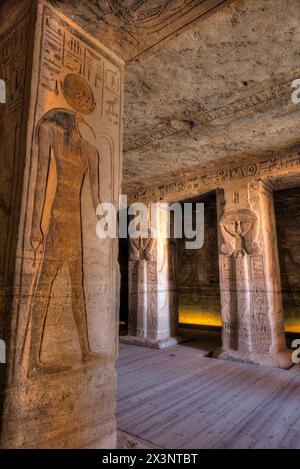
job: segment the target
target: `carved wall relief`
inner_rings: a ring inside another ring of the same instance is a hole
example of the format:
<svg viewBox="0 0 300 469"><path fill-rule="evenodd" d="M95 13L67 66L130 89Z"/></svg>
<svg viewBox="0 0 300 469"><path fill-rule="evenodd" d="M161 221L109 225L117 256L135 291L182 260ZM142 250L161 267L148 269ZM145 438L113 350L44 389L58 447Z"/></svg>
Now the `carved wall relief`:
<svg viewBox="0 0 300 469"><path fill-rule="evenodd" d="M130 251L130 260L135 261L140 260L155 261L155 253L156 241L155 237L152 237L149 231L149 238L144 238L140 237L136 238L129 237Z"/></svg>
<svg viewBox="0 0 300 469"><path fill-rule="evenodd" d="M177 297L174 284L175 266L169 264L175 260L174 246L171 252L171 242L163 235L168 227L165 207L160 207L155 215L156 221L152 220L154 225L148 228L148 238L129 238L130 249L129 258L129 336L119 338L123 342L160 348L177 343L170 335L174 336L177 328Z"/></svg>
<svg viewBox="0 0 300 469"><path fill-rule="evenodd" d="M8 102L0 116L0 130L5 142L0 147L0 220L4 228L0 233L0 292L6 291L7 299L0 298L1 314L5 309L5 328L10 331L7 349L9 359L5 371L2 420L1 446L34 448L49 447L113 447L115 439L115 381L114 364L117 348L118 285L117 240L97 238L97 206L104 202L116 203L120 192L121 109L123 64L72 22L42 2L28 2L32 7L32 29L28 18L23 19L0 43L0 69L8 83ZM108 111L110 101L114 101L113 118ZM25 61L29 68L25 74Z"/></svg>
<svg viewBox="0 0 300 469"><path fill-rule="evenodd" d="M259 219L256 213L248 209L241 209L234 211L226 212L220 220L220 227L224 242L221 247L221 252L226 255L234 254L236 257L240 254L254 254L258 247L256 243L259 232Z"/></svg>
<svg viewBox="0 0 300 469"><path fill-rule="evenodd" d="M105 59L105 54L96 50L82 41L81 37L76 34L56 17L49 13L45 14L43 44L43 54L41 74L41 85L56 96L60 96L62 90L65 99L73 109L83 114L91 113L96 106L97 114L119 126L120 122L121 87L121 76L119 67Z"/></svg>
<svg viewBox="0 0 300 469"><path fill-rule="evenodd" d="M236 163L228 164L224 163L222 169L218 169L212 163L209 169L201 166L190 171L186 171L184 175L171 173L165 177L163 182L158 185L150 181L148 185L141 185L137 188L128 185L125 189L128 195L129 203L136 201L178 201L209 192L210 191L236 184L239 181L244 181L245 184L249 182L254 178L266 180L275 185L279 182L281 177L299 175L300 171L300 153L299 148L295 148L295 150L272 156L256 159L249 162L236 165Z"/></svg>
<svg viewBox="0 0 300 469"><path fill-rule="evenodd" d="M222 256L229 256L227 264L231 272L230 275L233 281L228 293L231 297L231 308L228 308L228 302L225 306L225 311L226 321L228 325L228 310L232 308L232 316L231 327L227 327L227 330L231 328L230 339L225 341L235 345L234 348L250 352L254 350L268 349L268 342L261 332L270 328L269 327L263 292L262 299L257 291L259 280L263 274L264 265L257 260L262 259L258 242L260 230L260 222L258 213L249 208L225 212L220 221L220 229L222 240L220 249L223 260L221 261L225 266L225 258ZM228 289L228 285L223 284L222 289ZM263 282L262 291L266 288ZM264 316L261 314L264 309ZM259 321L259 326L255 321ZM224 270L221 275L224 276ZM257 268L255 272L255 265Z"/></svg>
<svg viewBox="0 0 300 469"><path fill-rule="evenodd" d="M39 150L37 172L38 176L35 189L35 199L31 237L31 243L36 256L38 251L42 249L42 257L37 278L32 308L32 319L33 338L31 362L32 366L43 366L40 358L44 329L47 323L47 314L54 281L65 264L67 265L71 283L72 312L79 338L83 361L89 360L97 356L91 352L88 338L86 308L84 295L83 272L81 195L84 180L87 172L91 186L91 192L94 196L94 211L100 203L100 193L98 168L100 156L96 148L92 146L82 138L79 129L79 122L85 123L82 117L64 109L53 109L42 117L37 127L37 139ZM44 296L46 300L44 306L41 301ZM61 309L62 315L65 310Z"/></svg>
<svg viewBox="0 0 300 469"><path fill-rule="evenodd" d="M28 52L29 16L27 16L4 37L0 37L0 78L6 82L6 104L1 104L0 121L0 132L1 136L0 155L0 220L1 224L0 239L0 283L3 287L2 281L7 284L15 258L16 241L15 236L18 220L17 210L13 212L11 208L20 206L20 185L22 181L22 168L24 153L20 147L21 143L21 127L24 116L24 100L26 69L26 61Z"/></svg>
<svg viewBox="0 0 300 469"><path fill-rule="evenodd" d="M225 190L225 200L221 200L223 194L219 195L220 219L219 223L220 239L220 266L223 334L223 348L236 359L241 359L274 366L289 366L290 360L288 356L281 362L280 354L285 354L285 346L283 330L280 291L278 283L278 276L279 270L276 260L276 238L274 224L274 214L272 208L272 193L267 185L257 181L253 181L243 188L239 187L237 191Z"/></svg>
<svg viewBox="0 0 300 469"><path fill-rule="evenodd" d="M140 237L136 238L129 237L129 327L129 334L133 336L137 336L146 338L151 328L151 317L155 316L156 308L156 284L157 280L156 273L156 237L152 237L149 229L149 238L144 238Z"/></svg>
<svg viewBox="0 0 300 469"><path fill-rule="evenodd" d="M79 0L79 9L71 2L59 0L52 0L53 4L62 9L69 11L71 16L80 22L84 29L89 31L97 37L102 37L103 43L109 47L110 43L120 56L130 60L174 34L183 27L187 27L195 21L226 2L226 0L184 0L145 0L137 2L133 0L128 1L114 0ZM78 14L83 8L85 15Z"/></svg>
<svg viewBox="0 0 300 469"><path fill-rule="evenodd" d="M71 107L75 110L83 114L88 114L94 111L95 104L94 97L91 89L87 82L79 76L72 74L68 74L65 78L62 85L63 94L66 100Z"/></svg>
<svg viewBox="0 0 300 469"><path fill-rule="evenodd" d="M13 24L10 30L4 35L0 37L0 78L6 82L6 103L0 104L0 240L0 337L6 341L7 362L11 361L12 354L14 327L11 311L13 299L15 272L15 267L17 255L18 231L22 199L22 188L24 173L25 150L26 110L25 104L29 81L27 75L29 63L29 41L31 16L29 11L17 24ZM1 367L0 388L5 386L7 367Z"/></svg>
<svg viewBox="0 0 300 469"><path fill-rule="evenodd" d="M187 1L170 0L166 2L156 1L157 2L141 1L137 7L134 1L128 2L124 6L124 2L117 0L110 0L107 2L110 9L116 16L118 18L130 28L130 26L141 27L141 28L152 29L155 31L176 14L183 12L189 2ZM101 2L98 3L101 9Z"/></svg>
<svg viewBox="0 0 300 469"><path fill-rule="evenodd" d="M237 302L236 293L234 287L234 270L232 257L221 256L220 261L220 280L221 294L222 316L222 335L223 347L226 349L237 349Z"/></svg>
<svg viewBox="0 0 300 469"><path fill-rule="evenodd" d="M232 314L234 319L231 325L231 329L229 342L238 348L245 349L250 351L252 346L251 341L251 327L250 294L251 286L249 280L249 256L254 256L258 250L258 246L257 241L259 233L259 217L255 212L249 209L238 209L234 211L225 212L220 221L220 229L224 244L221 245L221 253L232 258L228 261L228 265L231 271L231 275L234 280L232 287L230 290ZM228 316L228 305L225 305L225 312L227 318ZM233 202L236 203L236 198Z"/></svg>
<svg viewBox="0 0 300 469"><path fill-rule="evenodd" d="M34 115L33 144L30 157L31 172L26 175L28 182L27 207L24 223L25 246L20 271L27 275L31 300L25 305L18 306L24 334L16 332L19 342L17 362L21 364L30 348L31 363L29 368L41 368L45 363L50 371L92 360L105 359L112 360L116 350L116 342L111 340L110 333L114 336L116 315L114 293L117 246L114 241L97 239L95 227L97 223L96 208L101 202L116 202L119 194L120 160L120 122L122 66L49 8L44 7L41 17L42 38L40 58L36 58L39 73L36 78L37 94ZM108 102L115 99L114 122L107 112ZM50 353L55 342L56 353ZM105 323L102 329L95 324ZM64 345L69 340L68 350Z"/></svg>
<svg viewBox="0 0 300 469"><path fill-rule="evenodd" d="M138 286L139 286L138 275L138 263L134 262L129 262L128 273L128 290L129 294L128 299L128 331L129 335L135 335L137 328L137 322L138 300L138 295L139 291Z"/></svg>

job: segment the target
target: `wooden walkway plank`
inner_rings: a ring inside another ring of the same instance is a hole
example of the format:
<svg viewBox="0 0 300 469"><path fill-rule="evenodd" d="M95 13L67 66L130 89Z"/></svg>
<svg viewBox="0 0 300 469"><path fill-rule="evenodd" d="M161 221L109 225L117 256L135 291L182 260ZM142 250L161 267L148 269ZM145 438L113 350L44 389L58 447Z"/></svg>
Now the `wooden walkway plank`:
<svg viewBox="0 0 300 469"><path fill-rule="evenodd" d="M117 418L119 430L152 446L178 449L193 448L298 448L300 444L300 364L287 371L234 362L218 360L203 356L202 344L194 343L192 345L182 344L167 350L144 349L139 347L122 344L117 368L119 379L118 408Z"/></svg>

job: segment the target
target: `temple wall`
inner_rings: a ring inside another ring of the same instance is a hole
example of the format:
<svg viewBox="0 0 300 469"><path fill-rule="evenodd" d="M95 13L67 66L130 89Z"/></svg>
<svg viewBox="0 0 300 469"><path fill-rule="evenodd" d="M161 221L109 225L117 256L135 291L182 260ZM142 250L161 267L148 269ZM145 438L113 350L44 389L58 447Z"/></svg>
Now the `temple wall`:
<svg viewBox="0 0 300 469"><path fill-rule="evenodd" d="M213 201L210 196L200 196L198 202L205 202L205 240L202 250L184 250L184 240L177 240L177 265L178 289L179 323L214 326L221 326L219 291L219 278L217 252L215 248L217 241L217 221ZM300 248L299 234L300 230L298 221L299 217L299 191L298 187L274 192L275 215L278 240L278 248L279 256L285 331L290 332L300 332L300 265L297 261L297 253Z"/></svg>
<svg viewBox="0 0 300 469"><path fill-rule="evenodd" d="M217 223L218 231L222 329L222 347L214 352L215 357L246 362L268 366L287 368L291 366L291 355L287 349L284 334L284 320L281 287L280 270L273 196L274 191L298 185L300 170L300 150L296 147L288 151L259 158L252 157L247 160L219 162L217 168L214 164L176 176L170 173L169 178L157 185L142 185L133 190L127 189L130 202L173 202L196 198L217 189L218 211ZM184 270L178 276L184 276L185 269L190 269L188 287L193 294L195 279L202 271L198 267L200 260L196 260L197 254L185 252ZM141 282L144 291L148 292L147 283L144 278ZM179 305L183 298L179 288ZM135 316L139 318L139 307L135 312ZM184 251L179 247L179 253ZM134 294L134 288L129 292Z"/></svg>
<svg viewBox="0 0 300 469"><path fill-rule="evenodd" d="M164 348L175 345L177 341L178 319L176 270L176 244L167 237L167 226L169 218L168 206L163 205L155 210L154 221L153 225L148 222L148 237L129 237L129 247L128 288L129 292L128 307L128 335L120 338L121 342L136 345L158 348Z"/></svg>
<svg viewBox="0 0 300 469"><path fill-rule="evenodd" d="M100 240L96 234L96 207L103 202L117 202L120 189L121 167L121 130L123 63L70 20L54 10L45 2L32 2L31 10L24 8L25 14L17 19L0 39L0 67L8 81L8 101L0 118L1 138L1 223L4 228L1 232L1 333L7 345L7 364L2 367L2 422L1 447L40 448L44 447L87 448L114 447L116 438L115 407L115 374L114 365L117 353L117 331L119 272L117 260L118 250L117 240Z"/></svg>

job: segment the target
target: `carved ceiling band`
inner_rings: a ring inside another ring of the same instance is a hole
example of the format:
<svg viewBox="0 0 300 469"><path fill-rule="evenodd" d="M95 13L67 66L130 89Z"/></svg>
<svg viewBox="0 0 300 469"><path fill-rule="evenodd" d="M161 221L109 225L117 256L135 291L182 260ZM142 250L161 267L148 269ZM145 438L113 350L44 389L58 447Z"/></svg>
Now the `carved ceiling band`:
<svg viewBox="0 0 300 469"><path fill-rule="evenodd" d="M122 189L128 196L128 203L132 203L138 201L167 201L171 202L182 200L214 190L220 189L236 181L244 179L248 181L252 179L263 180L265 184L266 189L271 190L273 186L276 188L281 179L283 181L287 178L294 178L299 181L300 169L300 151L298 148L292 151L251 161L247 163L239 165L224 165L222 169L208 171L204 172L202 167L193 169L186 173L183 178L181 172L178 177L174 174L164 176L164 181L170 180L169 182L158 184L140 185L138 189L132 190L132 186L126 186Z"/></svg>

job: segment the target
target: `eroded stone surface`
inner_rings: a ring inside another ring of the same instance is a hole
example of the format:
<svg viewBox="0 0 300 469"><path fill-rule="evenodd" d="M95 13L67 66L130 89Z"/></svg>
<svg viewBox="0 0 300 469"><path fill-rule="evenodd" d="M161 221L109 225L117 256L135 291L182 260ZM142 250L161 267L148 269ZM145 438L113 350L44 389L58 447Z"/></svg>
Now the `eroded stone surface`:
<svg viewBox="0 0 300 469"><path fill-rule="evenodd" d="M137 58L151 52L158 47L164 47L165 42L195 22L225 5L231 0L143 0L138 2L117 0L75 0L51 0L51 3L57 7L103 43L127 61Z"/></svg>
<svg viewBox="0 0 300 469"><path fill-rule="evenodd" d="M5 318L1 332L7 343L7 363L2 381L3 422L1 447L50 448L115 447L115 380L114 363L117 351L116 322L118 302L117 240L100 240L96 234L96 208L103 201L115 203L118 199L121 172L120 151L123 64L69 20L52 9L44 2L40 2L36 11L35 6L1 38L1 74L7 79L8 101L1 116L1 128L5 143L1 148L1 223L4 229L1 233L1 317ZM25 99L31 88L31 102ZM33 43L34 33L40 40ZM32 21L37 14L37 22Z"/></svg>
<svg viewBox="0 0 300 469"><path fill-rule="evenodd" d="M250 2L246 0L238 0L206 17L149 57L126 66L125 99L124 183L129 184L134 181L159 181L171 171L183 172L199 165L225 158L239 159L251 156L259 156L289 148L298 142L298 126L300 106L293 104L291 99L292 81L300 76L299 37L300 6L297 0Z"/></svg>
<svg viewBox="0 0 300 469"><path fill-rule="evenodd" d="M1 446L6 447L94 447L115 447L115 375L118 275L116 242L100 241L96 236L96 206L103 201L117 201L121 176L120 159L123 68L121 61L96 41L97 37L128 60L126 80L124 187L131 201L180 201L213 190L224 191L225 197L219 208L219 244L222 303L223 345L216 354L222 358L285 368L290 365L290 357L285 346L272 190L300 185L300 157L298 135L300 106L291 102L292 81L300 77L299 54L299 4L298 0L250 2L246 0L190 2L194 6L187 14L185 1L124 2L85 0L52 0L55 11L43 2L7 0L1 10L0 69L8 88L8 101L0 118L0 132L3 142L0 148L0 303L1 311L0 336L6 339L8 363L1 371L2 421ZM176 344L177 324L175 243L168 243L160 239L156 244L132 240L129 272L130 294L130 320L128 341L140 345L164 347ZM174 21L166 26L172 12ZM79 28L83 25L94 37Z"/></svg>
<svg viewBox="0 0 300 469"><path fill-rule="evenodd" d="M275 218L272 194L272 189L262 182L251 181L247 186L236 185L218 194L219 230L219 255L222 316L222 351L218 351L215 355L222 358L238 359L250 362L287 368L292 365L290 353L286 349L284 334L282 300L281 295L278 250L275 226Z"/></svg>
<svg viewBox="0 0 300 469"><path fill-rule="evenodd" d="M157 207L151 229L149 225L149 238L130 238L129 271L128 285L129 293L129 319L128 336L119 338L122 342L157 348L166 348L177 344L178 322L178 314L175 265L176 259L175 244L166 237L166 232L169 215L165 206Z"/></svg>

